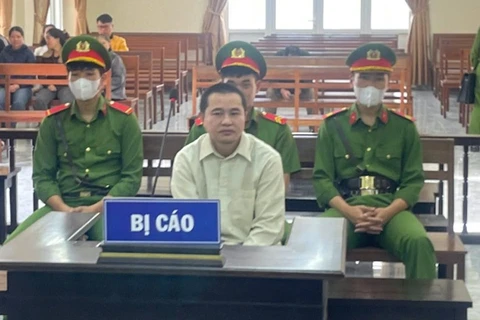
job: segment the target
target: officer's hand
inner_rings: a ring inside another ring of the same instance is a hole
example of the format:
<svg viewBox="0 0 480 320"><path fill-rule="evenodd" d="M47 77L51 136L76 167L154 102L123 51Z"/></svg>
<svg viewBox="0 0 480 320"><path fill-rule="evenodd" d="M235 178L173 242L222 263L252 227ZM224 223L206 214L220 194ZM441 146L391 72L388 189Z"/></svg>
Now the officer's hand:
<svg viewBox="0 0 480 320"><path fill-rule="evenodd" d="M57 89L55 85L50 85L49 84L48 89L53 92L57 91Z"/></svg>
<svg viewBox="0 0 480 320"><path fill-rule="evenodd" d="M291 99L291 95L290 91L285 89L281 89L280 91L283 98L283 99L287 100Z"/></svg>
<svg viewBox="0 0 480 320"><path fill-rule="evenodd" d="M355 225L355 232L365 232L371 234L379 234L383 231L383 227L385 220L383 217L383 212L384 208L377 208L370 212L365 215L364 220Z"/></svg>
<svg viewBox="0 0 480 320"><path fill-rule="evenodd" d="M20 87L19 85L15 84L11 85L10 84L9 89L10 93L13 93L17 91Z"/></svg>
<svg viewBox="0 0 480 320"><path fill-rule="evenodd" d="M362 205L358 205L360 206L350 206L347 212L345 212L347 217L352 223L356 225L361 222L366 221L366 214L372 213L375 208L369 207Z"/></svg>
<svg viewBox="0 0 480 320"><path fill-rule="evenodd" d="M80 206L78 207L72 208L72 212L76 213L80 213L93 212L91 211L90 210L90 206Z"/></svg>

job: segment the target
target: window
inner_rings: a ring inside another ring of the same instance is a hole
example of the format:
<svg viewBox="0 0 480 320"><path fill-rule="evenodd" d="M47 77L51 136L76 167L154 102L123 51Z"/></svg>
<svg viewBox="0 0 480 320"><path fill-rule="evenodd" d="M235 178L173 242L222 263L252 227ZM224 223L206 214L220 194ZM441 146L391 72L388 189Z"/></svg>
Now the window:
<svg viewBox="0 0 480 320"><path fill-rule="evenodd" d="M253 30L257 29L262 30L266 29L266 0L230 0L228 3L228 23L229 29L238 30Z"/></svg>
<svg viewBox="0 0 480 320"><path fill-rule="evenodd" d="M63 0L51 0L50 2L50 6L47 15L46 24L51 24L55 25L57 29L63 30Z"/></svg>
<svg viewBox="0 0 480 320"><path fill-rule="evenodd" d="M409 29L410 25L410 10L408 5L405 0L371 0L371 28L375 30L398 30Z"/></svg>
<svg viewBox="0 0 480 320"><path fill-rule="evenodd" d="M340 30L359 30L361 27L361 0L323 0L323 28L331 30L333 29Z"/></svg>
<svg viewBox="0 0 480 320"><path fill-rule="evenodd" d="M367 34L380 31L405 32L410 28L411 15L409 7L405 0L229 0L228 9L228 26L231 31L257 30L267 34L297 30L305 32L320 33L339 31L344 32L352 31L358 33Z"/></svg>
<svg viewBox="0 0 480 320"><path fill-rule="evenodd" d="M276 30L312 30L314 27L314 0L298 0L294 1L288 0L276 0L275 7L276 13L275 18Z"/></svg>

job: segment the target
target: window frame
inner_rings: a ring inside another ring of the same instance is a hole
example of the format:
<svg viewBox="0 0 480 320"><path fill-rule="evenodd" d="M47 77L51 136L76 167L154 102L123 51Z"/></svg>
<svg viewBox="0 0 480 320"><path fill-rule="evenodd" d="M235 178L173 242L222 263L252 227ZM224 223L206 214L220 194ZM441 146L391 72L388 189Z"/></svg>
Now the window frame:
<svg viewBox="0 0 480 320"><path fill-rule="evenodd" d="M285 34L289 33L308 34L339 34L343 33L352 34L404 34L409 32L409 29L371 29L371 11L372 5L371 0L361 0L361 18L360 29L324 29L323 24L324 0L314 0L314 27L310 30L277 30L275 27L276 12L275 7L276 0L265 0L266 4L266 29L230 29L228 23L228 8L226 8L225 21L226 27L229 33L236 34L250 34L254 35L259 34L265 35L272 34ZM411 22L411 12L409 18Z"/></svg>
<svg viewBox="0 0 480 320"><path fill-rule="evenodd" d="M63 24L63 0L51 0L47 15L46 24L51 24L55 25L58 29L62 30L64 29Z"/></svg>

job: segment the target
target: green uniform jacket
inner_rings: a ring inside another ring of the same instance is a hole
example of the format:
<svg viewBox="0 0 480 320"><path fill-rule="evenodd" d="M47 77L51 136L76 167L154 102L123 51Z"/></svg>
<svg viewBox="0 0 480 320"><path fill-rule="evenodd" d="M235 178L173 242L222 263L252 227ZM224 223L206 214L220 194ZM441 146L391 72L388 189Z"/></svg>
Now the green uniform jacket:
<svg viewBox="0 0 480 320"><path fill-rule="evenodd" d="M293 173L300 170L301 168L297 147L290 129L283 119L275 115L257 111L254 108L251 117L245 128L245 132L250 133L271 146L279 152L281 156L283 165L284 173ZM184 145L186 145L194 141L206 132L204 126L197 121L191 129Z"/></svg>
<svg viewBox="0 0 480 320"><path fill-rule="evenodd" d="M402 198L411 208L418 200L419 194L424 184L423 155L420 138L415 125L413 121L383 107L379 112L376 123L371 127L364 124L361 120L355 105L352 106L326 118L320 129L316 145L316 152L313 176L316 195L320 206L327 207L331 199L340 195L335 186L333 181L353 178L358 176L355 169L358 164L362 164L367 171L366 175L371 174L377 174L391 179L398 183L399 187L392 199ZM357 162L353 164L335 128L334 118L340 124L356 158ZM381 195L363 196L366 197L377 197L380 203L384 203L385 196Z"/></svg>
<svg viewBox="0 0 480 320"><path fill-rule="evenodd" d="M477 32L477 33L476 37L472 46L470 55L471 63L472 67L475 68L475 67L478 62L480 58L479 54L480 52L480 27Z"/></svg>
<svg viewBox="0 0 480 320"><path fill-rule="evenodd" d="M62 122L70 154L78 176L83 177L90 183L107 187L110 196L135 196L139 189L141 181L143 166L143 143L141 131L136 118L131 112L127 106L119 105L113 106L101 96L98 101L97 107L98 113L90 123L85 122L81 117L76 104L62 106L51 109L51 115L46 117L41 124L36 143L33 162L33 178L35 191L40 199L45 203L53 194L63 197L67 194L94 191L81 186L76 182L67 158L67 154L56 124L56 116L60 117Z"/></svg>

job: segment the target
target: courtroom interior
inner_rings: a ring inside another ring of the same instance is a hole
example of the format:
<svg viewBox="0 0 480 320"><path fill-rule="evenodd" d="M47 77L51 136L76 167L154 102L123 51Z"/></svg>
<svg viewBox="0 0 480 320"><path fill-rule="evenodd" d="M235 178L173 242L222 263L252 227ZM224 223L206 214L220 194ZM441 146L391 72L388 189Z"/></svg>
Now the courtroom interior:
<svg viewBox="0 0 480 320"><path fill-rule="evenodd" d="M480 215L475 212L480 199L480 121L480 0L0 0L0 319L356 319L480 319ZM150 219L156 209L173 213Z"/></svg>

